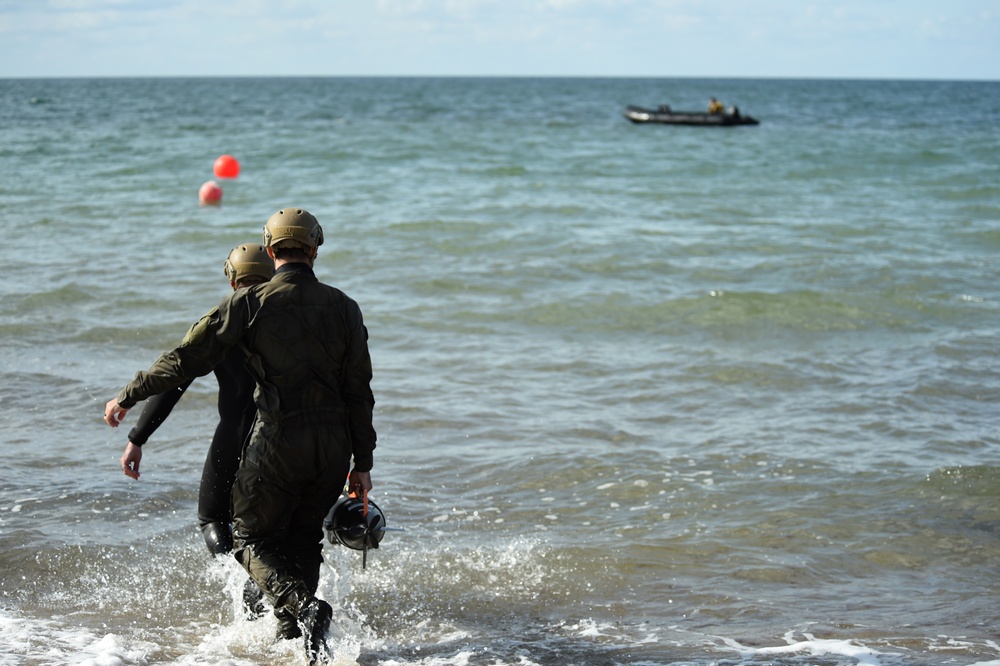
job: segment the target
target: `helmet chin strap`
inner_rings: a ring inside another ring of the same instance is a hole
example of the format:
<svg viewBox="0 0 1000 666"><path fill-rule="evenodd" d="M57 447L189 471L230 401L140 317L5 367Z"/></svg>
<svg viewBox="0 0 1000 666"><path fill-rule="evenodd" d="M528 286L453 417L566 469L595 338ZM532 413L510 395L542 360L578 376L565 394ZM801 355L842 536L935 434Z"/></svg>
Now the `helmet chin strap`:
<svg viewBox="0 0 1000 666"><path fill-rule="evenodd" d="M358 492L356 489L360 487L362 496L363 506L363 517L367 518L369 508L368 503L368 491L359 485L354 487L349 493L349 497L356 498L358 497Z"/></svg>
<svg viewBox="0 0 1000 666"><path fill-rule="evenodd" d="M363 505L363 511L362 515L365 520L365 528L362 551L362 569L366 569L367 558L367 554L369 547L369 535L370 529L367 523L368 509L368 493L366 489L360 487ZM349 497L357 498L358 494L357 489L360 486L357 486L349 492Z"/></svg>
<svg viewBox="0 0 1000 666"><path fill-rule="evenodd" d="M367 526L368 506L368 493L364 486L360 487L361 491L363 506L363 511L362 515L365 520L366 525L362 551L362 569L366 569L367 558L367 554L369 547L369 527ZM357 498L357 490L355 489L348 494L351 497Z"/></svg>
<svg viewBox="0 0 1000 666"><path fill-rule="evenodd" d="M362 504L361 515L365 520L365 536L364 545L361 549L361 569L363 572L368 565L368 533L370 530L368 523L368 492L362 485L361 492L361 500ZM353 492L350 496L357 497L357 492Z"/></svg>

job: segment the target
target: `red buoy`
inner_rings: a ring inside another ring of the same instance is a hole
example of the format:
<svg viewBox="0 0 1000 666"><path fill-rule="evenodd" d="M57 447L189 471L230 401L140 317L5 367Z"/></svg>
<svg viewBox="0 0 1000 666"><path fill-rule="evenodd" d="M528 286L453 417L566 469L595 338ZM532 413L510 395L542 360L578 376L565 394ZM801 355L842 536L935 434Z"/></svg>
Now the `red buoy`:
<svg viewBox="0 0 1000 666"><path fill-rule="evenodd" d="M204 183L199 190L199 199L201 204L203 205L220 204L222 197L222 188L213 179Z"/></svg>
<svg viewBox="0 0 1000 666"><path fill-rule="evenodd" d="M226 154L217 158L213 167L213 171L216 177L230 179L237 178L240 170L240 166L238 161L233 156Z"/></svg>

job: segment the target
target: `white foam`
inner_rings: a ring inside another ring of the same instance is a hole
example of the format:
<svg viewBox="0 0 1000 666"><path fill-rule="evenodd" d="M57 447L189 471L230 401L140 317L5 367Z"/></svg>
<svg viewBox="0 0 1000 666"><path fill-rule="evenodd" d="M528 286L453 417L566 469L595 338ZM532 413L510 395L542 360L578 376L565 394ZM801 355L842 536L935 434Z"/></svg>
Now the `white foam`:
<svg viewBox="0 0 1000 666"><path fill-rule="evenodd" d="M747 659L757 656L765 656L783 654L807 653L812 656L836 655L843 656L853 659L859 664L870 666L882 666L878 656L899 656L898 654L881 652L865 646L856 644L848 640L819 639L808 633L802 633L806 640L794 641L794 632L787 632L784 637L788 644L782 646L755 648L746 647L731 639L724 639L725 643L739 650L743 658Z"/></svg>
<svg viewBox="0 0 1000 666"><path fill-rule="evenodd" d="M28 662L39 664L75 664L79 666L148 666L154 663L184 666L256 666L267 663L298 663L302 656L302 641L276 641L277 620L270 613L252 622L242 617L242 592L246 574L232 558L216 558L208 566L205 574L222 582L228 598L220 601L231 609L223 622L181 628L181 643L159 644L137 638L81 627L72 615L43 618L24 616L13 610L0 608L0 666L6 666ZM356 666L364 641L372 638L351 608L335 615L328 641L333 666ZM343 596L345 583L336 572L324 567L320 591L335 607Z"/></svg>
<svg viewBox="0 0 1000 666"><path fill-rule="evenodd" d="M468 666L475 653L471 651L462 651L450 657L445 658L439 657L430 657L418 660L410 660L402 661L390 659L379 662L381 666ZM532 662L522 662L526 666L532 666Z"/></svg>
<svg viewBox="0 0 1000 666"><path fill-rule="evenodd" d="M32 663L48 663L53 664L74 663L83 666L146 666L148 653L155 645L139 641L129 645L114 633L99 635L90 630L56 620L34 619L29 620L18 616L7 610L0 610L0 642L4 647L0 659L0 663L18 663L28 657Z"/></svg>
<svg viewBox="0 0 1000 666"><path fill-rule="evenodd" d="M610 625L606 624L600 625L592 619L588 619L582 620L576 624L567 626L566 628L577 635L583 637L593 638L610 635L606 631L610 630Z"/></svg>

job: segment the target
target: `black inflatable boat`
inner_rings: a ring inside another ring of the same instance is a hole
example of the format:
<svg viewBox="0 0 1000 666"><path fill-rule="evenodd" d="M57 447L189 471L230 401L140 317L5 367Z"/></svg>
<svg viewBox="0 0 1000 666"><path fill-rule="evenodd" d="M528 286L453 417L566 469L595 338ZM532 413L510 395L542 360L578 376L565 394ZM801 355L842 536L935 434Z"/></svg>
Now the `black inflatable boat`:
<svg viewBox="0 0 1000 666"><path fill-rule="evenodd" d="M759 121L749 115L742 115L737 107L731 107L723 114L711 114L704 112L672 111L668 105L662 105L655 110L629 105L623 114L630 121L637 124L653 123L660 124L711 126L758 125Z"/></svg>

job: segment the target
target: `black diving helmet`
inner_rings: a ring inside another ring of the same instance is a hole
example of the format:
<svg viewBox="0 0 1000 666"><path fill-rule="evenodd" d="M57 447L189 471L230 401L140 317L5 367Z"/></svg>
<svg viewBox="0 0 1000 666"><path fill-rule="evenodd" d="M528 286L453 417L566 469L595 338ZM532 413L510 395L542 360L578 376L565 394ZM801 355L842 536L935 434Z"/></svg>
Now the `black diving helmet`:
<svg viewBox="0 0 1000 666"><path fill-rule="evenodd" d="M386 529L386 521L383 511L371 499L348 496L339 498L328 513L324 523L328 540L332 545L340 544L354 550L360 550L363 554L363 568L366 564L368 549L377 549Z"/></svg>

